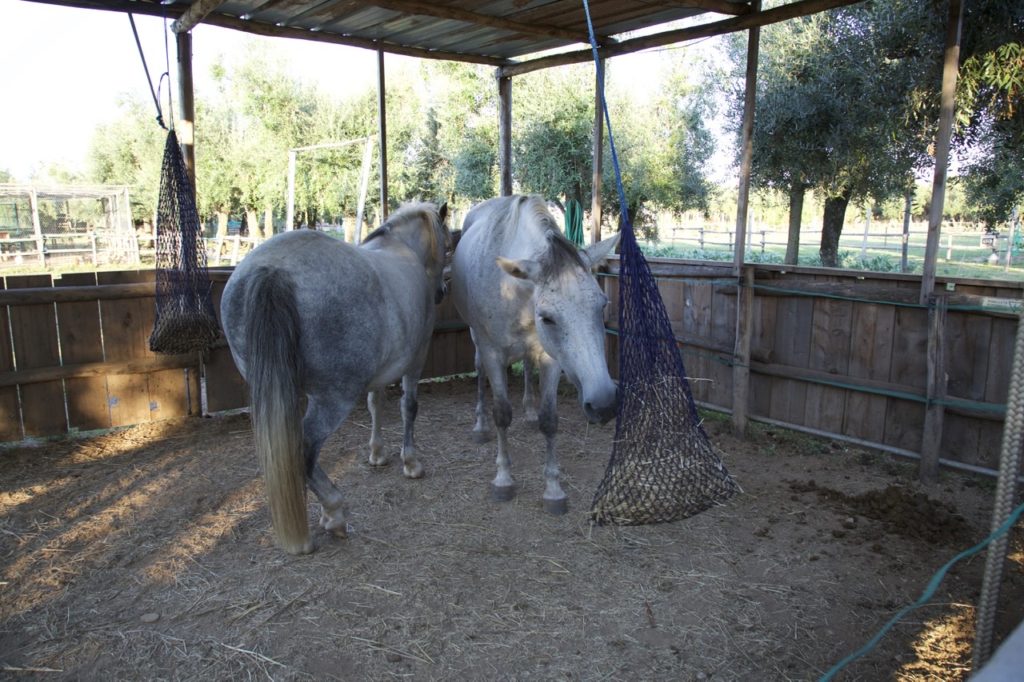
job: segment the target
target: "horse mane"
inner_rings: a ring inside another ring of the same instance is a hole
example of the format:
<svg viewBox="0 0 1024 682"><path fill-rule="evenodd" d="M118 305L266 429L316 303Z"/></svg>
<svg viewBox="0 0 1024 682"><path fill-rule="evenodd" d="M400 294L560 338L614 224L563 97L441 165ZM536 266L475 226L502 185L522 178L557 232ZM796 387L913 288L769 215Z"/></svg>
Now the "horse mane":
<svg viewBox="0 0 1024 682"><path fill-rule="evenodd" d="M381 226L369 233L363 241L364 244L387 234L393 229L418 221L426 222L430 228L428 235L428 246L429 256L426 264L430 269L444 264L445 252L439 252L438 234L444 231L443 224L440 220L436 206L428 202L402 204Z"/></svg>
<svg viewBox="0 0 1024 682"><path fill-rule="evenodd" d="M524 215L544 231L548 247L540 259L542 274L545 278L557 276L564 271L578 267L588 270L577 247L563 235L558 225L548 210L543 199L537 195L519 197L513 210L514 218Z"/></svg>

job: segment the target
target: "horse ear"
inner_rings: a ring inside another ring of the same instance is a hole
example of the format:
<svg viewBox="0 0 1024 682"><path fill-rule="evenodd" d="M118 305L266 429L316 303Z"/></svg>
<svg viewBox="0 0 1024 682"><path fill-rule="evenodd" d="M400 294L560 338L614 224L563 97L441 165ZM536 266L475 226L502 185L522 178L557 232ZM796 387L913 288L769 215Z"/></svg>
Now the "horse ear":
<svg viewBox="0 0 1024 682"><path fill-rule="evenodd" d="M446 219L448 210L447 203L448 202L444 202L441 206L438 212L439 217L442 224Z"/></svg>
<svg viewBox="0 0 1024 682"><path fill-rule="evenodd" d="M540 274L540 266L538 262L530 259L513 260L504 258L500 256L496 258L497 265L508 274L516 278L531 281L536 281Z"/></svg>
<svg viewBox="0 0 1024 682"><path fill-rule="evenodd" d="M612 253L620 238L620 234L616 232L613 236L603 240L583 250L582 254L591 269L599 265Z"/></svg>

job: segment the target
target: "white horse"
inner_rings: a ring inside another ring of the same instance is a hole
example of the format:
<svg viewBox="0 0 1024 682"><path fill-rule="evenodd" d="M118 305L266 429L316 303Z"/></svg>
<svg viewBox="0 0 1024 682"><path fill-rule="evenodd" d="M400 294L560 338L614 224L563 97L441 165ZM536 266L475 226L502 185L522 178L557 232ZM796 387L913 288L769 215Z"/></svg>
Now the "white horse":
<svg viewBox="0 0 1024 682"><path fill-rule="evenodd" d="M446 205L420 204L403 207L357 248L318 231L298 230L277 235L246 256L226 283L221 306L222 325L236 364L249 386L256 451L263 470L273 527L279 544L291 554L313 551L306 514L306 484L312 489L322 506L321 526L342 537L347 531L342 495L317 462L323 443L341 424L366 393L372 423L369 460L373 465L385 465L378 414L384 387L401 378L404 437L401 453L405 477L420 478L423 471L414 451L413 425L417 410L417 386L434 328L435 306L444 295L443 273L452 240L445 222Z"/></svg>
<svg viewBox="0 0 1024 682"><path fill-rule="evenodd" d="M493 419L498 432L497 474L491 485L494 498L501 501L513 498L515 483L511 472L506 431L512 420L506 373L508 365L522 358L540 370L539 428L546 438L544 508L551 513L565 513L569 507L559 481L559 467L555 444L558 418L556 409L557 389L562 370L577 389L583 412L592 423L606 423L616 412L616 387L609 375L605 355L604 311L608 302L591 270L610 254L618 240L618 234L581 251L564 237L539 196L513 196L490 199L476 206L467 214L452 265L452 296L459 313L468 324L477 350L478 370L482 368L493 390ZM489 432L481 388L478 393L476 433L479 437Z"/></svg>

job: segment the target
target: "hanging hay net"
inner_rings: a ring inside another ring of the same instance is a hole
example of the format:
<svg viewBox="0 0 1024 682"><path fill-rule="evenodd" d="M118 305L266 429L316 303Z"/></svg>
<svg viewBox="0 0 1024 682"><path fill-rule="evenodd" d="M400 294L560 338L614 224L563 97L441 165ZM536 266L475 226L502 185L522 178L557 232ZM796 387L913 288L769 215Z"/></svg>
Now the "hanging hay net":
<svg viewBox="0 0 1024 682"><path fill-rule="evenodd" d="M635 240L631 225L626 224L622 228L619 283L619 399L612 455L592 503L591 514L596 522L628 525L667 522L689 517L725 501L739 489L711 444L698 416L677 344L655 279Z"/></svg>
<svg viewBox="0 0 1024 682"><path fill-rule="evenodd" d="M630 220L608 111L604 96L602 70L587 1L583 0L598 77L598 81L617 185L621 215L621 237L619 287L619 398L612 454L591 506L591 517L598 523L635 525L673 521L693 516L732 497L739 489L707 437L696 410L679 350L655 279L637 243Z"/></svg>
<svg viewBox="0 0 1024 682"><path fill-rule="evenodd" d="M219 327L213 310L210 281L208 277L206 255L201 236L201 227L192 189L175 133L172 129L168 134L164 152L157 216L156 265L156 318L149 342L151 351L170 354L180 354L209 349L218 336Z"/></svg>

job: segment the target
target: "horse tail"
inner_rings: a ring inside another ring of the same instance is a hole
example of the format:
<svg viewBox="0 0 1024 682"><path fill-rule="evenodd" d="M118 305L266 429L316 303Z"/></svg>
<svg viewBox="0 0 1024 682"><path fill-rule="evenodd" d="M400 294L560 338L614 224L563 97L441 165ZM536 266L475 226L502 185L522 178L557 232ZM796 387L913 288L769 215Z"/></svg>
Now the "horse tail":
<svg viewBox="0 0 1024 682"><path fill-rule="evenodd" d="M263 473L273 528L279 545L291 554L309 553L312 549L307 518L305 465L302 444L300 384L303 369L298 350L299 326L294 280L282 270L263 267L256 270L247 290L248 325L246 331L246 364L257 456Z"/></svg>

